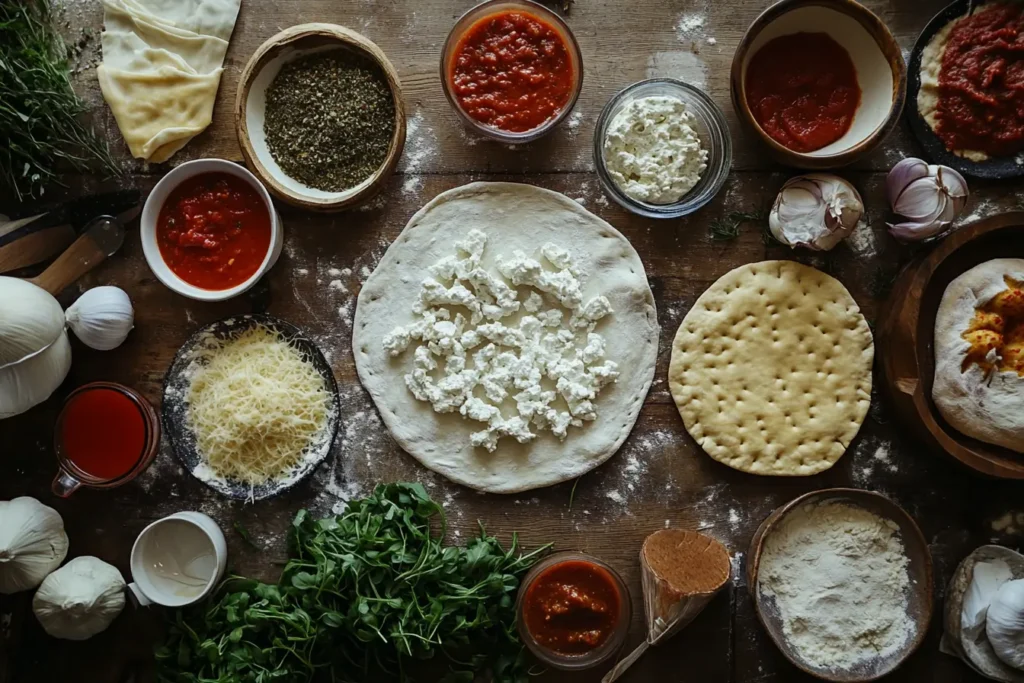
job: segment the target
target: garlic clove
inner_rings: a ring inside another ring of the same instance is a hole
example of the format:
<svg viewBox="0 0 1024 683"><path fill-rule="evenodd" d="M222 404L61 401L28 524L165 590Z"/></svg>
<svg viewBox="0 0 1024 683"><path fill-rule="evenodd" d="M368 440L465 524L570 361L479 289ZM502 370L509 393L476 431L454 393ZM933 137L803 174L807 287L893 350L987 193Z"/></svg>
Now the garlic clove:
<svg viewBox="0 0 1024 683"><path fill-rule="evenodd" d="M863 215L864 209L860 195L854 187L843 179L833 175L812 173L790 179L783 186L776 199L769 217L769 227L774 237L782 243L794 247L801 246L816 250L829 250L852 232Z"/></svg>
<svg viewBox="0 0 1024 683"><path fill-rule="evenodd" d="M945 232L964 210L969 193L966 182L961 174L946 166L928 164L920 159L909 158L901 161L891 170L887 178L887 189L893 211L909 220L893 225L893 235L904 242L930 238Z"/></svg>
<svg viewBox="0 0 1024 683"><path fill-rule="evenodd" d="M1007 665L1018 670L1024 670L1024 578L1003 583L993 595L986 614L986 635L996 656Z"/></svg>
<svg viewBox="0 0 1024 683"><path fill-rule="evenodd" d="M907 222L896 224L887 224L893 237L902 242L909 242L921 240L936 236L946 231L951 224L950 222L934 221L932 223L923 225L917 222Z"/></svg>
<svg viewBox="0 0 1024 683"><path fill-rule="evenodd" d="M98 350L111 350L121 345L133 327L134 313L130 299L123 290L112 286L103 286L88 290L67 310L65 316L68 324L79 339L89 347Z"/></svg>
<svg viewBox="0 0 1024 683"><path fill-rule="evenodd" d="M927 176L929 167L927 163L920 159L910 157L902 160L895 165L890 172L887 179L887 189L889 197L890 205L895 206L897 200L903 189L916 180Z"/></svg>

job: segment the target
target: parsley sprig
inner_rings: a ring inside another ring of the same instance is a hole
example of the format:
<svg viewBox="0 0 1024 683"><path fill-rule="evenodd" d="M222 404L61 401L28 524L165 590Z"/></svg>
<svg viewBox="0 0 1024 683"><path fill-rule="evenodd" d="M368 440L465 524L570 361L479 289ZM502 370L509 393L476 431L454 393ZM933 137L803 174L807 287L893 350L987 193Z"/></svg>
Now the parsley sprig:
<svg viewBox="0 0 1024 683"><path fill-rule="evenodd" d="M350 502L345 514L314 521L304 510L297 514L290 532L291 558L276 586L236 577L224 581L210 602L175 613L166 641L157 651L160 680L166 683L250 683L330 681L356 683L423 680L424 660L441 660L447 683L470 683L478 673L488 672L495 683L526 683L529 669L515 626L515 598L522 576L549 546L521 555L515 535L508 550L483 530L465 547L443 546L445 526L443 510L419 484L379 485L368 498Z"/></svg>

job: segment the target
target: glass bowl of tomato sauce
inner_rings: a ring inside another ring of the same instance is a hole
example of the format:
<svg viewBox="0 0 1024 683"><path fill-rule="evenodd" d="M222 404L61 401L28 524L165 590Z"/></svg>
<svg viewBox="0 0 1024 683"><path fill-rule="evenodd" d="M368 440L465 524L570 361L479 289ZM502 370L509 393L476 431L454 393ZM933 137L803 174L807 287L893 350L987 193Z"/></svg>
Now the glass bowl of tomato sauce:
<svg viewBox="0 0 1024 683"><path fill-rule="evenodd" d="M538 660L553 668L570 671L595 667L615 656L625 643L632 617L632 606L628 590L620 575L609 564L584 553L567 551L552 554L536 564L525 577L517 597L517 626L523 642Z"/></svg>
<svg viewBox="0 0 1024 683"><path fill-rule="evenodd" d="M177 293L196 300L217 301L229 299L248 290L275 264L283 248L283 227L267 189L251 172L241 165L219 159L201 159L182 164L171 171L160 180L147 198L141 216L141 239L144 255L151 270L162 283Z"/></svg>
<svg viewBox="0 0 1024 683"><path fill-rule="evenodd" d="M530 142L546 134L568 116L577 101L583 82L582 54L572 31L558 14L531 0L488 0L466 12L456 21L443 47L440 69L445 95L466 126L484 136L511 144Z"/></svg>

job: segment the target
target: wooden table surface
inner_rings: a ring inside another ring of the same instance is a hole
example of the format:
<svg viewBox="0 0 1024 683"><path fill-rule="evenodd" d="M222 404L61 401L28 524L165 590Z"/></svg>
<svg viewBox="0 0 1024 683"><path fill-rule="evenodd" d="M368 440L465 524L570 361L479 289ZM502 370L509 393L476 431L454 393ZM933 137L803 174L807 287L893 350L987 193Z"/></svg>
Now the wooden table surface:
<svg viewBox="0 0 1024 683"><path fill-rule="evenodd" d="M759 478L716 464L687 436L664 381L671 340L680 321L699 294L728 269L761 259L790 258L814 265L841 279L873 322L894 275L912 254L886 233L885 171L915 148L903 123L877 152L843 173L860 188L868 206L869 227L822 257L762 241L760 227L747 226L734 242L716 243L708 238L708 222L731 211L762 208L792 172L772 164L755 137L741 127L728 98L728 76L732 53L746 27L769 2L765 0L578 0L567 18L583 49L586 76L572 121L541 141L516 149L474 138L463 130L443 96L438 74L439 50L455 18L474 3L467 0L244 0L227 56L213 124L165 166L134 165L126 185L148 189L172 164L203 157L241 159L231 118L237 78L249 55L269 36L297 22L326 21L353 27L378 43L400 71L409 113L409 136L402 163L379 200L360 211L319 216L281 206L287 241L280 262L251 293L226 303L202 304L176 296L158 282L145 264L136 231L130 231L122 251L63 295L65 305L86 288L111 283L128 291L136 306L136 328L122 348L105 354L74 344L74 362L68 379L50 400L22 416L0 422L0 499L31 494L62 513L71 539L71 555L92 554L118 566L127 578L130 547L145 524L178 510L196 509L212 515L227 530L233 571L273 581L285 556L284 532L298 508L325 515L382 481L420 480L447 509L454 543L475 532L478 520L505 540L516 529L527 546L554 541L562 549L581 549L603 557L623 573L639 606L638 551L644 536L667 525L702 530L724 541L735 558L733 581L699 618L668 645L651 651L624 681L760 683L809 680L782 659L756 620L741 569L746 546L757 525L776 506L808 490L837 486L868 488L891 496L917 519L930 545L936 569L935 609L940 613L945 585L961 557L991 539L1014 547L1021 541L1004 517L1018 510L1020 486L977 478L910 439L876 390L869 417L846 455L829 472L809 478ZM350 346L352 316L359 287L412 214L437 193L477 180L514 180L561 191L616 226L632 241L644 261L657 302L661 333L657 376L634 431L615 458L580 479L571 508L570 483L514 496L482 495L435 476L396 448L356 376ZM314 476L285 495L252 506L228 501L182 472L165 442L156 462L140 479L118 490L78 492L64 501L48 491L54 468L52 425L61 400L72 388L97 379L133 385L158 405L163 376L177 348L199 326L234 313L267 310L304 328L317 340L333 365L343 400L343 425L330 457ZM672 76L701 86L726 110L735 146L732 175L714 203L689 219L661 222L631 216L604 198L592 167L593 126L602 105L620 88L649 76ZM82 644L48 639L25 609L30 593L6 601L0 620L8 649L0 658L9 681L116 683L147 679L155 614L128 606L110 630ZM123 154L124 145L97 88L94 67L103 12L99 0L67 0L67 32L88 36L76 84L93 108L96 124ZM924 646L887 681L980 681L960 662L939 652L940 618L935 618ZM867 4L881 16L908 53L919 31L946 0L869 0ZM1021 205L1020 183L977 184L965 214L978 218ZM82 194L119 184L71 176L67 193ZM236 521L248 528L262 550L250 549L231 528ZM643 639L642 613L635 613L630 645ZM573 677L549 674L544 680L597 681L597 675Z"/></svg>

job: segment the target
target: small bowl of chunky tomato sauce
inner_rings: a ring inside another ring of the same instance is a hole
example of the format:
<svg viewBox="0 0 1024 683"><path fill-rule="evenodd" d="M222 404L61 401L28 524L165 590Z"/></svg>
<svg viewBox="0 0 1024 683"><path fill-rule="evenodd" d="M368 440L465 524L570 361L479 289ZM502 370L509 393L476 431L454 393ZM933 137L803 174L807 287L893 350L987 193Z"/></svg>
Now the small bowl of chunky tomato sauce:
<svg viewBox="0 0 1024 683"><path fill-rule="evenodd" d="M270 197L264 186L244 167L224 160L204 159L183 164L170 172L158 183L146 201L141 218L142 245L147 262L159 280L176 292L192 299L211 301L228 299L247 290L271 268L279 257L283 244L283 229Z"/></svg>
<svg viewBox="0 0 1024 683"><path fill-rule="evenodd" d="M528 142L546 134L570 113L580 93L583 79L582 54L569 26L554 12L530 0L489 0L468 11L456 23L445 42L441 62L441 77L448 100L467 126L485 136L513 144Z"/></svg>
<svg viewBox="0 0 1024 683"><path fill-rule="evenodd" d="M632 615L631 601L625 584L617 572L604 562L587 554L575 552L561 552L549 556L534 566L524 579L517 598L518 627L522 640L534 655L546 665L563 670L579 670L594 667L615 656L625 642Z"/></svg>

